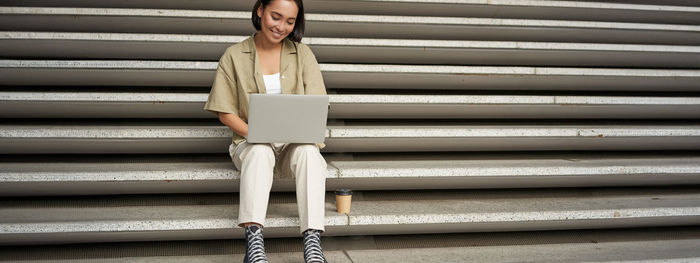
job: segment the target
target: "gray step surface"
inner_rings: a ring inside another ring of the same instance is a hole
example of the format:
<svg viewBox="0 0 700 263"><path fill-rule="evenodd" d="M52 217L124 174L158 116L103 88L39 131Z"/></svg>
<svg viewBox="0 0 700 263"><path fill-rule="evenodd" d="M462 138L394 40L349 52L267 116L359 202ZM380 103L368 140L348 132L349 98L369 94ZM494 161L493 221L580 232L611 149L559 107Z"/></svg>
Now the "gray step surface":
<svg viewBox="0 0 700 263"><path fill-rule="evenodd" d="M521 151L562 150L693 150L700 148L700 126L695 124L679 125L500 125L436 125L427 123L423 125L369 125L327 126L325 152L462 151ZM233 133L224 125L210 126L159 125L135 126L126 124L116 125L7 125L0 125L0 153L11 154L96 153L226 153Z"/></svg>
<svg viewBox="0 0 700 263"><path fill-rule="evenodd" d="M331 262L520 262L524 258L537 258L539 262L691 262L700 259L696 248L699 241L696 228L682 227L681 228L617 229L605 231L559 231L511 233L509 237L503 233L440 234L432 235L364 236L348 237L322 237L325 257ZM244 247L243 240L208 240L206 241L145 242L43 246L20 246L0 250L0 262L24 262L28 263L53 262L220 262L242 261ZM301 238L267 239L265 243L268 258L274 262L304 262L301 250Z"/></svg>
<svg viewBox="0 0 700 263"><path fill-rule="evenodd" d="M658 2L643 4L608 3L594 3L582 1L532 1L528 0L515 2L511 1L437 1L433 0L383 1L314 0L307 0L304 5L305 11L311 13L398 15L476 17L505 18L595 20L600 21L648 22L690 24L696 24L700 23L698 16L700 8L683 6L665 1L660 6ZM105 1L65 0L6 0L3 4L15 6L56 7L130 8L155 8L207 10L225 10L248 11L252 9L252 3L237 1L209 0L191 1L184 0L174 1L134 1L112 0Z"/></svg>
<svg viewBox="0 0 700 263"><path fill-rule="evenodd" d="M580 126L538 127L529 125L517 126L416 126L405 126L401 125L380 127L374 126L353 126L329 128L330 135L327 140L328 147L324 150L331 152L338 151L386 151L390 149L394 151L500 151L567 150L629 150L696 149L700 146L699 126L691 125L683 127L679 126L659 126L649 125L584 127Z"/></svg>
<svg viewBox="0 0 700 263"><path fill-rule="evenodd" d="M333 155L325 156L328 163L327 191L346 187L356 190L450 189L549 187L631 186L700 184L700 156L627 156L598 154L536 154L508 156L456 155L445 156L427 155L410 160L373 158L358 158L354 160L344 160ZM208 158L208 161L193 161L204 157L152 158L139 156L134 159L116 159L75 157L83 161L58 161L46 156L31 156L22 161L5 161L0 164L0 196L60 195L95 195L118 194L159 193L239 192L239 173L228 158ZM272 191L294 191L295 186L293 178L275 178Z"/></svg>
<svg viewBox="0 0 700 263"><path fill-rule="evenodd" d="M480 262L520 262L523 257L538 258L540 262L601 262L610 261L615 262L648 260L645 262L688 262L697 256L697 249L687 249L699 241L698 227L673 227L669 228L647 228L502 233L479 233L373 236L321 237L325 256L332 262L374 262L363 257L383 255L383 261L396 262L414 262L404 257L408 254L428 256L435 259L416 257L419 262L461 262L474 260ZM147 242L60 245L46 246L17 246L0 248L0 262L213 262L223 262L240 261L243 255L245 241L238 239L220 240ZM265 238L266 251L273 262L303 262L301 237L291 238Z"/></svg>
<svg viewBox="0 0 700 263"><path fill-rule="evenodd" d="M320 64L326 86L331 89L465 89L538 90L634 90L657 91L696 91L700 89L700 70L679 70L592 68L521 67L469 66L417 66L395 65L353 64ZM0 60L0 85L46 85L65 86L69 85L86 86L96 85L103 86L139 86L208 87L212 83L218 63L199 61L154 61L132 60L103 61L89 60Z"/></svg>
<svg viewBox="0 0 700 263"><path fill-rule="evenodd" d="M458 65L576 66L678 68L700 68L700 47L689 46L577 43L497 41L455 41L433 40L391 39L313 38L304 38L303 42L309 45L320 62L349 63L380 63ZM0 52L0 56L12 58L124 59L204 60L217 61L226 48L247 38L247 36L103 33L29 32L2 31L0 35L0 42L4 47Z"/></svg>
<svg viewBox="0 0 700 263"><path fill-rule="evenodd" d="M403 118L407 119L430 118L454 119L529 118L541 119L548 118L560 118L564 119L579 118L614 119L618 118L639 119L674 119L687 118L694 119L700 116L700 98L694 97L560 96L494 95L384 95L362 94L329 94L329 118L350 119ZM216 118L213 114L202 110L209 94L201 93L67 92L28 92L0 92L0 117L5 118Z"/></svg>
<svg viewBox="0 0 700 263"><path fill-rule="evenodd" d="M603 1L597 0L584 0L582 1L591 2L602 2L619 3L623 3L627 4L631 3L638 4L652 4L650 5L658 4L658 1L650 0L607 0ZM664 2L671 5L685 6L690 7L696 7L700 6L700 3L694 0L668 0Z"/></svg>
<svg viewBox="0 0 700 263"><path fill-rule="evenodd" d="M700 194L696 188L655 188L598 189L554 189L532 190L451 191L355 192L350 214L337 214L331 192L326 195L325 216L326 236L366 235L511 231L525 231L635 227L685 226L696 225L700 217ZM238 207L236 195L207 195L159 196L120 196L100 198L51 198L10 199L0 203L0 244L6 245L66 243L179 240L242 238L242 229L236 227ZM275 194L271 196L265 227L266 237L299 237L297 210L293 194Z"/></svg>
<svg viewBox="0 0 700 263"><path fill-rule="evenodd" d="M631 43L656 44L698 45L700 41L700 25L686 25L609 22L487 18L412 16L389 16L322 14L306 14L306 37L400 38L407 39L474 40L564 41L569 42ZM77 8L4 7L0 7L0 30L11 31L63 31L86 32L200 34L248 35L254 32L250 19L250 12L238 11L220 11L153 9Z"/></svg>
<svg viewBox="0 0 700 263"><path fill-rule="evenodd" d="M663 263L687 263L700 261L700 253L697 252L697 248L700 244L700 240L681 240L677 241L670 241L610 243L600 244L593 243L585 244L555 244L524 246L478 247L450 248L396 249L388 250L354 250L346 251L353 262L522 262L526 261L539 262L601 262L619 263L626 262Z"/></svg>
<svg viewBox="0 0 700 263"><path fill-rule="evenodd" d="M700 261L695 248L700 245L700 241L636 242L630 242L626 244L604 244L608 247L599 244L571 245L545 245L521 247L499 247L477 248L473 247L457 248L436 248L381 250L362 250L332 251L324 252L325 258L330 262L348 263L357 262L425 262L523 262L521 257L537 258L537 262L564 262L627 263L690 263ZM244 254L232 255L174 256L133 257L114 259L49 260L13 261L0 261L0 262L29 263L69 262L82 263L90 262L103 263L115 263L119 262L140 263L170 262L177 263L212 263L237 262L243 260ZM279 253L267 253L268 259L272 262L304 263L303 253L283 252Z"/></svg>

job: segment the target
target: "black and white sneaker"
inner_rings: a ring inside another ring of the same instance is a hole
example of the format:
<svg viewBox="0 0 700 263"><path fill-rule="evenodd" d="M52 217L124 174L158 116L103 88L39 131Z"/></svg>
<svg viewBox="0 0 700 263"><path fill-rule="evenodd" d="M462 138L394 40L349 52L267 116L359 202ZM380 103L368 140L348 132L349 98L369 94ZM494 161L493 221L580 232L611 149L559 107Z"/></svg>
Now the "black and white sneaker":
<svg viewBox="0 0 700 263"><path fill-rule="evenodd" d="M321 242L320 238L321 230L309 229L303 232L304 238L304 258L306 263L327 263L322 250L320 242Z"/></svg>
<svg viewBox="0 0 700 263"><path fill-rule="evenodd" d="M244 259L244 263L269 263L267 259L264 247L264 243L263 239L262 228L256 225L251 225L245 228L246 244L246 253Z"/></svg>

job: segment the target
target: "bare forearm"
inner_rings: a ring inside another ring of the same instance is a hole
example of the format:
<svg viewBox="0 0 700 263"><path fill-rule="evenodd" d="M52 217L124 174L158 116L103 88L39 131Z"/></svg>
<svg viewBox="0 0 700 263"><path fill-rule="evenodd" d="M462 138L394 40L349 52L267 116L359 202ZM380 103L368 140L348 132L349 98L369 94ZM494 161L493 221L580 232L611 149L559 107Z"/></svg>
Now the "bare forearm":
<svg viewBox="0 0 700 263"><path fill-rule="evenodd" d="M239 135L246 137L247 135L248 130L248 126L246 122L244 121L238 116L234 114L229 113L225 113L219 112L218 115L221 122L228 127L234 132Z"/></svg>

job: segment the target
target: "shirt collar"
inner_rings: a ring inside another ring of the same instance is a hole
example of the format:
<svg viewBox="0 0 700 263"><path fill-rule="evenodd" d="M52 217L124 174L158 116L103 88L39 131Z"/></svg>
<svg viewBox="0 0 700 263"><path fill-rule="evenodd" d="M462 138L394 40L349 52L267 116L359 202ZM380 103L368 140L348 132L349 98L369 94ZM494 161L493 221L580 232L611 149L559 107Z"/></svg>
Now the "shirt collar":
<svg viewBox="0 0 700 263"><path fill-rule="evenodd" d="M254 33L248 38L242 42L242 46L241 51L243 53L250 53L254 54L256 52L255 47L254 37L257 33L258 32ZM283 41L282 53L285 54L296 54L297 52L296 46L292 41L287 38L286 37Z"/></svg>
<svg viewBox="0 0 700 263"><path fill-rule="evenodd" d="M285 83L285 78L286 70L290 64L297 60L289 54L297 54L296 46L290 39L284 38L281 57L281 64L280 73L282 77L282 89L284 94L290 93L291 88L288 83ZM250 53L250 58L253 62L255 75L254 78L257 86L260 93L267 93L260 68L260 63L257 58L254 39L255 33L252 36L242 42L242 53Z"/></svg>

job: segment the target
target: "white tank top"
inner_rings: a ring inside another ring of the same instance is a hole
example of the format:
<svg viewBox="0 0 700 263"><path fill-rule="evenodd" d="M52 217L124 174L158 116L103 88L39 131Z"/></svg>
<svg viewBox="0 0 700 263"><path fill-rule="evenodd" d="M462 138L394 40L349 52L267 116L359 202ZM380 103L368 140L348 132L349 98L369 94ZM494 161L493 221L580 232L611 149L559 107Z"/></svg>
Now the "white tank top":
<svg viewBox="0 0 700 263"><path fill-rule="evenodd" d="M265 88L266 88L267 94L282 94L280 78L280 73L275 73L277 74L267 75L263 75Z"/></svg>

